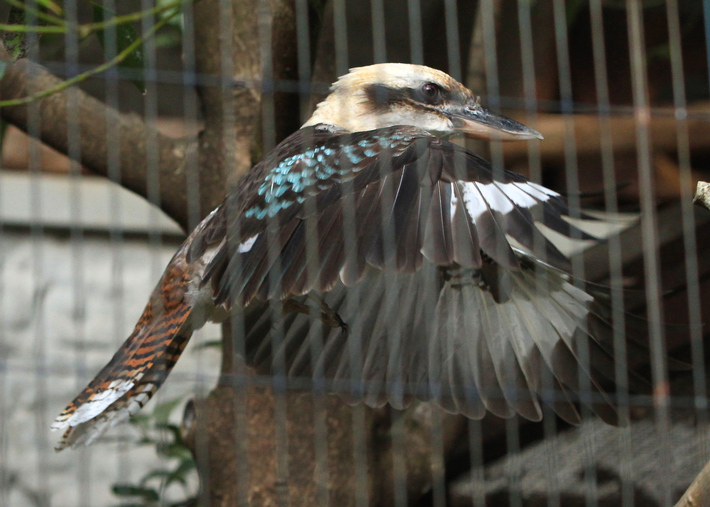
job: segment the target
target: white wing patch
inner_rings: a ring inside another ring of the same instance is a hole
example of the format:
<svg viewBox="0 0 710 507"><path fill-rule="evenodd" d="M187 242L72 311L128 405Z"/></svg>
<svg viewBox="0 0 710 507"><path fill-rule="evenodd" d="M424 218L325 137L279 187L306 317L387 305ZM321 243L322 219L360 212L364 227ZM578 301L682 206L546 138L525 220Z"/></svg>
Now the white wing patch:
<svg viewBox="0 0 710 507"><path fill-rule="evenodd" d="M512 183L519 188L524 192L528 194L534 198L539 200L545 202L549 200L550 196L555 197L560 197L559 194L534 183L530 182L522 183L517 183Z"/></svg>
<svg viewBox="0 0 710 507"><path fill-rule="evenodd" d="M471 219L475 222L475 220L488 210L483 202L481 194L478 190L476 184L472 182L460 182L461 189L462 191L464 204Z"/></svg>
<svg viewBox="0 0 710 507"><path fill-rule="evenodd" d="M510 213L516 208L532 209L536 206L548 201L553 197L561 198L560 194L533 183L512 182L508 183L496 182L490 183L470 182L458 181L457 183L461 191L463 202L472 221L476 222L477 218L491 210L505 215ZM452 216L459 199L454 191L451 201L451 210Z"/></svg>
<svg viewBox="0 0 710 507"><path fill-rule="evenodd" d="M510 213L514 207L510 199L497 187L495 183L484 184L482 183L473 183L477 187L492 210L505 214Z"/></svg>
<svg viewBox="0 0 710 507"><path fill-rule="evenodd" d="M257 234L246 240L238 246L237 251L239 253L246 253L250 251L259 235Z"/></svg>
<svg viewBox="0 0 710 507"><path fill-rule="evenodd" d="M531 186L536 189L547 195L559 197L559 193L556 192L536 183L528 181L525 185Z"/></svg>
<svg viewBox="0 0 710 507"><path fill-rule="evenodd" d="M514 183L497 183L498 188L517 206L530 209L539 204L539 201L521 189ZM548 200L546 196L544 200Z"/></svg>
<svg viewBox="0 0 710 507"><path fill-rule="evenodd" d="M451 193L450 210L450 215L453 217L455 214L458 203L458 197L454 187L455 183L451 185L452 189Z"/></svg>

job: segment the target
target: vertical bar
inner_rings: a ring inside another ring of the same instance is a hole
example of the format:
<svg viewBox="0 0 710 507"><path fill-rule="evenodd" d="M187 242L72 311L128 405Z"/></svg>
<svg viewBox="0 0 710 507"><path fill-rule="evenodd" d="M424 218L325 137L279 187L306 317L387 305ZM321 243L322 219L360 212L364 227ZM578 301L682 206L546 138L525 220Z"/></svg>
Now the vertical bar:
<svg viewBox="0 0 710 507"><path fill-rule="evenodd" d="M235 71L234 65L233 24L234 11L231 0L218 0L219 13L218 26L220 35L219 39L220 73L218 77L222 108L222 143L227 167L237 167L237 154L236 115L234 103ZM250 382L245 369L239 365L231 368L229 380L235 391L235 433L234 437L237 447L235 451L237 492L236 505L241 506L249 506L249 473L248 398L248 390ZM229 319L221 328L223 336L222 340L229 350L223 350L223 364L237 365L236 356L244 354L244 332L243 313L240 305L233 305L230 311ZM210 463L208 437L197 432L195 445L198 456L198 462ZM239 242L239 224L234 218L235 210L230 207L227 211L228 221L235 226L234 235L227 235L228 249L230 253L235 251ZM199 503L209 505L209 493L203 489ZM203 466L201 476L208 479L209 466ZM238 295L232 295L232 301L238 301ZM234 269L241 268L238 262Z"/></svg>
<svg viewBox="0 0 710 507"><path fill-rule="evenodd" d="M192 2L186 2L182 8L182 33L181 42L183 67L181 75L183 135L188 146L195 146L198 142L198 131L196 127L199 119L199 106L195 89L197 85L196 62L194 6ZM185 189L187 198L188 218L187 231L192 230L203 218L200 185L200 170L197 150L188 150L184 161ZM199 351L193 372L180 378L184 385L184 392L192 392L193 399L205 399L208 391L209 375L201 374L203 371L204 355ZM198 431L195 437L196 454L201 454L201 450L208 449L208 437ZM245 482L239 466L241 456L237 453L237 464L235 481L241 486L237 490L242 493L241 484ZM198 305L193 311L191 319L202 322L205 318L204 310ZM223 343L232 337L230 324L228 321L221 329L223 336ZM233 361L233 350L225 346L222 350L223 361ZM204 333L198 330L193 333L192 342L200 341ZM235 402L235 412L239 414L240 404ZM203 493L202 501L207 504L207 494ZM193 421L193 425L199 426L197 421ZM203 492L208 488L201 487ZM207 474L205 466L203 474ZM240 505L238 497L235 501ZM164 393L161 389L157 394Z"/></svg>
<svg viewBox="0 0 710 507"><path fill-rule="evenodd" d="M297 56L299 81L298 90L301 122L305 122L308 118L308 111L311 98L311 88L312 72L311 63L310 30L308 16L308 0L296 0L296 22L297 44Z"/></svg>
<svg viewBox="0 0 710 507"><path fill-rule="evenodd" d="M340 76L347 73L348 69L348 54L347 31L346 8L345 0L333 0L334 4L334 23L336 75Z"/></svg>
<svg viewBox="0 0 710 507"><path fill-rule="evenodd" d="M410 42L411 62L414 64L424 64L423 49L423 40L422 25L420 0L408 0L408 15L410 35Z"/></svg>
<svg viewBox="0 0 710 507"><path fill-rule="evenodd" d="M125 325L125 310L123 286L123 251L121 247L124 240L120 220L121 213L119 195L118 191L110 191L109 196L109 205L111 221L110 239L112 262L111 291L114 295L113 300L111 320L113 324L113 336L109 343L110 347L118 347L125 339L123 333ZM120 131L111 110L107 108L105 117L106 131L107 172L109 180L120 185L121 171ZM114 66L108 69L104 76L106 105L113 110L118 110L119 104L119 94L120 76L118 68ZM127 443L119 441L117 457L116 482L127 482L130 478L133 467L127 452L129 448ZM117 47L117 28L113 26L104 30L104 57L107 62L115 57L118 52ZM116 12L116 0L107 0L104 4L106 11ZM122 434L126 434L126 428L116 429ZM87 372L82 372L81 379L88 377ZM85 386L82 380L77 387L81 389Z"/></svg>
<svg viewBox="0 0 710 507"><path fill-rule="evenodd" d="M142 69L145 86L145 91L143 103L145 122L149 129L147 130L146 149L147 168L146 183L148 200L156 206L150 208L149 221L149 237L151 260L151 280L158 280L164 269L163 260L160 254L162 245L162 240L158 225L160 213L159 207L161 202L160 191L160 176L159 155L157 134L158 114L157 57L157 48L154 37L148 37L143 44L143 50L144 60ZM147 33L155 28L155 16L144 16L141 21L141 33ZM145 11L155 8L156 0L141 0L141 10ZM128 470L132 470L129 465Z"/></svg>
<svg viewBox="0 0 710 507"><path fill-rule="evenodd" d="M10 460L8 439L10 423L10 419L8 407L9 380L8 365L9 361L5 358L3 353L0 357L0 505L9 505L10 487L10 479L9 464ZM7 311L4 303L5 299L1 295L8 293L5 277L6 256L6 235L4 223L0 217L0 348L5 348L11 339L6 332L7 326L6 315ZM3 160L0 156L0 189L3 185ZM1 155L4 142L0 142L0 153ZM0 118L0 127L4 127L4 121ZM0 209L2 209L2 199L0 195ZM1 140L4 141L4 135Z"/></svg>
<svg viewBox="0 0 710 507"><path fill-rule="evenodd" d="M374 51L374 63L384 63L387 61L386 52L386 40L385 19L384 4L383 0L371 0L372 22L373 43Z"/></svg>
<svg viewBox="0 0 710 507"><path fill-rule="evenodd" d="M182 74L183 98L182 104L183 121L186 128L185 134L187 145L195 145L198 140L197 130L195 127L199 117L199 106L195 89L197 78L196 74L195 31L193 11L193 6L191 2L186 2L183 7L182 54L183 67ZM196 150L189 150L185 162L185 168L188 215L188 230L192 230L201 220L201 213L199 168Z"/></svg>
<svg viewBox="0 0 710 507"><path fill-rule="evenodd" d="M521 56L523 72L523 84L526 115L531 127L535 129L537 125L537 119L538 107L535 68L534 43L532 27L531 4L528 0L518 0L518 20L520 32ZM540 142L536 140L527 141L529 155L528 159L530 175L530 179L538 183L542 183L542 171L540 149Z"/></svg>
<svg viewBox="0 0 710 507"><path fill-rule="evenodd" d="M328 430L327 422L328 416L328 401L323 373L314 367L312 384L314 429L315 462L314 477L318 505L326 507L330 505L329 483ZM307 120L306 115L311 97L311 84L312 76L310 58L311 58L307 0L296 0L297 47L297 53L299 73L299 99L302 121ZM309 274L317 272L318 252L318 236L312 220L306 220L306 228L307 270ZM322 345L324 337L319 332L319 336L311 338L312 361L315 362L322 352ZM311 329L316 328L320 318L315 308L310 308ZM306 200L305 204L307 216L315 216L315 202ZM304 140L305 145L311 144L312 140Z"/></svg>
<svg viewBox="0 0 710 507"><path fill-rule="evenodd" d="M353 445L355 473L354 487L355 505L359 507L366 507L369 502L369 491L370 487L368 473L367 438L364 430L366 425L365 408L361 403L353 407L352 423L353 431ZM339 76L348 72L348 53L346 7L346 0L334 0L334 25L336 61L336 73ZM346 258L354 255L355 247L353 239L356 231L352 213L344 213L344 244ZM345 304L347 308L346 312L353 315L360 300L360 291L356 287ZM355 340L348 340L350 348L350 360L362 364L362 359L360 353L355 346ZM343 209L355 209L351 194L343 198ZM357 390L363 388L354 380L347 386L336 386L340 389ZM359 323L355 321L352 331L352 336L361 336L358 332ZM362 371L357 368L351 365L351 371Z"/></svg>
<svg viewBox="0 0 710 507"><path fill-rule="evenodd" d="M708 441L707 435L708 415L706 378L700 297L699 276L696 237L696 226L692 199L693 195L689 138L687 102L684 78L684 68L682 50L682 36L678 0L668 0L666 5L667 9L670 54L675 112L675 116L678 122L677 135L678 154L680 174L681 202L687 295L690 329L690 339L693 369L694 395L693 399L696 412L699 442L707 459ZM705 32L706 44L709 33Z"/></svg>
<svg viewBox="0 0 710 507"><path fill-rule="evenodd" d="M70 232L73 305L72 311L77 347L74 354L77 383L80 384L86 368L86 359L84 351L85 342L84 327L85 314L83 288L83 277L82 232L79 225L81 213L81 199L79 189L80 177L80 167L77 161L81 159L80 146L80 137L77 96L73 94L67 94L67 155L70 161L69 177L70 181ZM82 449L78 461L77 473L78 471L79 501L86 507L91 496L90 451ZM65 67L67 76L71 77L79 73L79 43L77 31L70 29L65 35ZM75 0L65 2L66 18L78 20L78 8Z"/></svg>
<svg viewBox="0 0 710 507"><path fill-rule="evenodd" d="M144 62L143 73L145 81L146 92L144 98L144 109L146 126L150 127L147 132L148 138L146 142L147 173L147 199L156 206L151 208L150 221L151 225L150 240L154 254L152 258L153 272L157 274L162 273L163 267L157 253L161 245L161 239L157 228L160 198L159 157L157 140L156 136L158 112L157 95L157 61L155 38L151 37L144 41ZM154 16L146 16L142 18L141 27L142 33L146 33L154 28ZM141 0L141 9L145 11L154 8L154 0Z"/></svg>
<svg viewBox="0 0 710 507"><path fill-rule="evenodd" d="M499 0L481 0L479 6L479 15L482 21L477 26L483 30L483 41L486 79L485 83L488 108L499 113L501 106L500 85L498 72L497 33L503 3ZM512 417L505 420L505 434L508 460L511 464L506 471L509 483L510 501L511 506L518 507L522 505L521 474L520 462L519 417ZM494 135L490 142L489 147L494 178L501 180L505 165L502 144ZM520 396L517 392L505 394L514 397ZM500 242L498 247L504 249L505 245ZM516 362L515 358L509 359Z"/></svg>
<svg viewBox="0 0 710 507"><path fill-rule="evenodd" d="M604 187L605 208L608 213L614 214L618 213L613 147L613 141L611 133L611 112L606 61L602 4L601 0L591 0L590 5L590 12L595 83L597 98L598 113L601 126L600 131L601 157ZM625 326L622 262L620 237L615 234L609 237L609 258L614 349L616 394L618 409L624 418L629 416L629 399ZM621 476L622 502L624 506L633 506L633 477L630 426L620 432L619 439L622 450L620 468Z"/></svg>
<svg viewBox="0 0 710 507"><path fill-rule="evenodd" d="M48 418L46 395L48 387L48 375L46 335L44 315L40 312L32 335L34 346L34 398L36 405L34 434L36 458L36 480L35 489L38 493L39 501L48 504L51 476L46 456L50 446L47 436L46 422ZM30 137L29 144L29 169L31 177L31 185L30 206L33 213L30 229L32 249L33 294L41 295L43 290L41 283L43 279L45 254L43 243L44 229L34 220L40 216L42 202L40 189L41 157L39 138L41 130L41 117L38 103L29 103L28 108L28 119L27 132ZM37 61L38 57L37 34L26 33L30 49L28 57ZM32 12L26 12L26 21L28 25L37 25L37 20Z"/></svg>
<svg viewBox="0 0 710 507"><path fill-rule="evenodd" d="M670 428L669 412L668 383L665 361L665 344L663 328L663 308L661 304L661 296L658 254L657 224L653 180L653 167L651 157L650 123L651 113L647 91L648 84L645 65L646 61L642 9L642 3L632 0L627 0L626 5L628 16L629 44L631 61L634 113L636 124L636 138L638 153L639 182L642 214L641 218L642 240L644 255L644 270L650 340L652 377L654 386L654 394L653 398L659 434L661 438L660 448L664 455L669 455L669 444L668 436ZM672 504L670 486L667 478L661 478L665 504Z"/></svg>
<svg viewBox="0 0 710 507"><path fill-rule="evenodd" d="M444 4L445 8L445 20L446 32L447 50L449 69L449 74L458 81L462 81L461 61L459 35L457 5L456 0L445 0Z"/></svg>
<svg viewBox="0 0 710 507"><path fill-rule="evenodd" d="M709 78L710 80L710 0L703 0L703 11L704 29L706 48L706 55L708 67Z"/></svg>
<svg viewBox="0 0 710 507"><path fill-rule="evenodd" d="M9 456L9 447L8 443L9 437L8 429L10 425L9 422L9 402L8 404L9 380L8 364L5 359L0 358L0 504L5 506L9 505L11 476L9 465L10 461ZM4 346L7 341L5 331L4 333L5 324L4 317L5 309L3 306L0 310L0 330L0 344ZM1 268L4 264L2 255L0 253L0 276L2 276L2 270ZM0 278L0 289L5 287Z"/></svg>
<svg viewBox="0 0 710 507"><path fill-rule="evenodd" d="M565 4L562 0L553 0L553 9L559 78L560 94L560 111L565 120L565 172L567 183L568 200L571 218L579 217L581 206L579 195L578 165L573 115L574 109L568 40L568 31ZM585 499L587 505L597 505L598 493L596 486L596 473L593 442L591 431L583 428L583 437L585 445ZM580 395L582 402L582 416L587 410L585 405L589 406L594 403L591 383L588 377L584 372L589 370L589 350L586 336L579 335L580 341L578 350L579 360L581 367L578 372ZM584 279L583 257L572 257L572 271L575 278L575 285L580 286L580 280ZM572 238L579 237L572 234Z"/></svg>
<svg viewBox="0 0 710 507"><path fill-rule="evenodd" d="M536 128L538 107L534 52L534 39L533 35L531 5L529 1L523 0L518 0L518 21L520 32L520 45L523 75L523 85L526 114L532 128ZM557 424L555 415L549 406L557 401L557 397L563 395L555 391L551 372L547 371L542 376L542 401L547 406L543 406L543 426L545 445L548 449L547 470L548 475L547 492L547 506L552 507L560 506L560 485L557 480L557 473L559 466L557 455L559 450L556 442ZM542 166L539 141L533 140L528 142L528 159L530 180L542 183ZM539 271L536 275L536 286L544 290L547 283L546 276ZM544 246L536 242L534 246L536 251L544 251ZM535 216L534 220L539 220L540 216Z"/></svg>
<svg viewBox="0 0 710 507"><path fill-rule="evenodd" d="M432 434L431 455L432 490L434 506L446 506L445 460L444 437L442 423L442 410L438 407L432 407L431 428ZM445 0L444 4L448 66L448 73L459 82L463 82L460 43L459 26L457 0ZM455 163L457 172L464 170L465 162L461 157L457 157ZM443 393L444 396L450 396L454 393ZM446 362L449 358L442 357ZM436 382L442 383L437 377ZM453 325L452 321L446 324ZM430 332L428 336L434 336ZM430 289L428 293L434 292ZM448 336L452 336L452 331Z"/></svg>
<svg viewBox="0 0 710 507"><path fill-rule="evenodd" d="M274 325L272 329L272 385L274 396L275 449L276 455L277 501L280 506L289 506L289 469L288 406L289 397L287 373L284 354L277 353L284 345L284 311L282 302L271 300L270 307ZM274 79L272 45L272 14L270 2L263 0L259 0L259 32L262 75L261 85L262 131L263 149L266 154L273 149L276 141L275 136ZM272 223L266 232L269 243L268 254L271 267L268 274L271 288L278 285L281 271L280 254L281 249L280 228L276 220L271 218Z"/></svg>
<svg viewBox="0 0 710 507"><path fill-rule="evenodd" d="M486 502L485 489L486 491L483 446L483 438L482 425L481 420L469 419L468 425L469 437L469 450L471 466L471 486L473 507L486 507Z"/></svg>

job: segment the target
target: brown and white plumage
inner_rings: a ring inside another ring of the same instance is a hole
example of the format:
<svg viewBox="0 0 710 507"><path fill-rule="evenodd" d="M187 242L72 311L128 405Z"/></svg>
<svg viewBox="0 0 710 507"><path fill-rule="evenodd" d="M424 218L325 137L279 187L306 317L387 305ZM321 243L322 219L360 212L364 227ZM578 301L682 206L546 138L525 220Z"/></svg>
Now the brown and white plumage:
<svg viewBox="0 0 710 507"><path fill-rule="evenodd" d="M238 307L233 326L244 326L243 351L247 362L262 371L315 383L352 401L403 408L412 399L430 400L451 411L481 418L486 410L505 418L517 414L535 420L541 418L540 398L567 421L578 422L579 391L591 389L592 399L582 398L604 419L615 423L618 415L605 389L615 378L610 314L603 291L592 292L575 286L564 273L569 261L538 229L538 222L566 236L589 237L565 220L569 210L560 195L508 171L496 170L476 155L444 139L457 131L480 137L535 138L540 135L522 125L484 110L470 91L444 73L418 65L384 64L358 69L340 79L310 120L256 165L222 204L196 228L169 264L135 330L111 361L55 421L53 428L66 430L59 447L90 441L143 406L167 376L194 329L203 324L193 317L222 318ZM628 335L630 352L647 355L644 335ZM643 390L643 378L631 370L630 385Z"/></svg>

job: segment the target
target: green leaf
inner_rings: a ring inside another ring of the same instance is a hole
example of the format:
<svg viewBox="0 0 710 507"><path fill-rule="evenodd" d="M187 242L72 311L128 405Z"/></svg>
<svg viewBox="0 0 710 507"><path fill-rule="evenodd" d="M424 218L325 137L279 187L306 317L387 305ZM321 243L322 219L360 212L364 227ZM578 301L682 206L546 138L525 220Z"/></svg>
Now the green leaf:
<svg viewBox="0 0 710 507"><path fill-rule="evenodd" d="M158 19L163 19L167 16L171 16L166 27L170 27L177 30L178 34L182 34L184 22L182 12L180 15L174 16L171 15L172 9L167 10L163 10L157 14ZM156 7L164 7L169 4L171 4L176 0L155 0Z"/></svg>
<svg viewBox="0 0 710 507"><path fill-rule="evenodd" d="M182 398L177 398L172 400L166 401L156 405L153 411L152 417L157 425L167 424L170 414L185 400Z"/></svg>
<svg viewBox="0 0 710 507"><path fill-rule="evenodd" d="M184 484L185 482L185 477L192 471L196 468L194 459L190 456L189 458L185 458L176 469L173 473L172 479L168 481L168 486L173 480L177 480Z"/></svg>
<svg viewBox="0 0 710 507"><path fill-rule="evenodd" d="M173 443L174 444L158 444L156 447L156 452L161 456L165 458L170 458L185 459L191 456L190 450L181 443L177 444Z"/></svg>
<svg viewBox="0 0 710 507"><path fill-rule="evenodd" d="M143 488L150 480L157 478L164 479L169 477L174 473L169 470L159 469L161 470L154 470L149 472L141 478L140 482Z"/></svg>
<svg viewBox="0 0 710 507"><path fill-rule="evenodd" d="M187 482L187 475L195 469L195 464L193 458L182 460L180 464L176 469L171 471L167 470L155 470L149 473L141 479L141 484L145 485L149 480L156 478L165 479L164 488L175 482L185 485Z"/></svg>
<svg viewBox="0 0 710 507"><path fill-rule="evenodd" d="M155 45L159 48L179 48L182 42L182 33L181 29L170 24L168 24L159 32L155 36ZM174 19L180 18L177 15Z"/></svg>
<svg viewBox="0 0 710 507"><path fill-rule="evenodd" d="M140 413L135 415L129 419L129 423L134 425L143 426L147 427L150 423L151 419L151 415L145 414Z"/></svg>
<svg viewBox="0 0 710 507"><path fill-rule="evenodd" d="M203 342L196 345L196 349L218 348L219 350L222 346L222 341L220 340L209 340L204 342Z"/></svg>
<svg viewBox="0 0 710 507"><path fill-rule="evenodd" d="M174 470L160 469L152 470L142 477L140 481L140 488L147 488L146 484L153 479L161 479L165 481L164 486L166 487L175 482L185 485L187 480L187 475L196 468L194 460L190 457L181 460L180 464Z"/></svg>
<svg viewBox="0 0 710 507"><path fill-rule="evenodd" d="M1 80L4 75L7 67L7 62L5 61L0 61L0 78Z"/></svg>
<svg viewBox="0 0 710 507"><path fill-rule="evenodd" d="M112 488L113 494L121 497L134 496L139 497L146 501L159 501L159 494L155 489L126 484L115 484Z"/></svg>
<svg viewBox="0 0 710 507"><path fill-rule="evenodd" d="M120 53L140 38L138 33L129 23L124 23L109 28L109 30L115 30L116 46L116 53ZM126 57L119 65L119 67L128 69L137 70L142 74L144 69L144 58L142 46L139 46ZM99 4L92 2L93 12L93 19L95 23L102 23L114 17L115 13L105 8ZM144 80L139 78L131 80L142 93L146 93L146 89ZM105 49L105 30L98 30L96 33L103 48Z"/></svg>
<svg viewBox="0 0 710 507"><path fill-rule="evenodd" d="M2 40L6 49L9 51L12 57L13 61L15 61L26 56L29 49L29 43L25 32L7 32L2 35ZM11 6L8 18L8 24L15 25L27 25L24 10L15 6Z"/></svg>
<svg viewBox="0 0 710 507"><path fill-rule="evenodd" d="M36 0L37 3L44 7L51 12L59 16L63 15L63 11L60 5L51 0Z"/></svg>

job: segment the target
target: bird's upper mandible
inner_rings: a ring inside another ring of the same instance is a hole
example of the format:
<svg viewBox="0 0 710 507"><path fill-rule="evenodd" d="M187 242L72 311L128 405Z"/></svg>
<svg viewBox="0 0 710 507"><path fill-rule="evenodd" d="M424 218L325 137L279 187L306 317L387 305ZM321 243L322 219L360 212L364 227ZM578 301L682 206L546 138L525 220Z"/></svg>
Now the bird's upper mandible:
<svg viewBox="0 0 710 507"><path fill-rule="evenodd" d="M386 63L351 69L349 73L341 77L332 85L330 94L317 108L304 127L320 124L332 125L349 132L360 132L400 125L415 126L440 136L446 136L461 133L478 138L508 140L543 139L539 133L511 119L492 113L481 106L478 97L460 83L444 72L421 65Z"/></svg>

